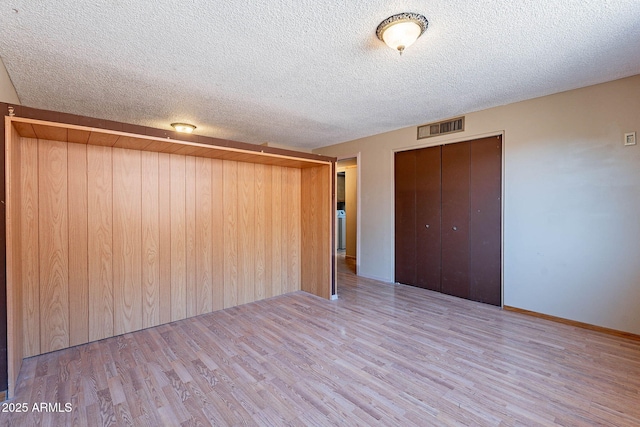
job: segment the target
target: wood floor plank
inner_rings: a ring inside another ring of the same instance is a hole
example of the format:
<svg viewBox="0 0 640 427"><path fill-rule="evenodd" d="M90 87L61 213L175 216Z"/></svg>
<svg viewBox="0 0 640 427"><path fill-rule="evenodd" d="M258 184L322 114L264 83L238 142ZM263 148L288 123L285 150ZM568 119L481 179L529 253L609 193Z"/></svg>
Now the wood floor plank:
<svg viewBox="0 0 640 427"><path fill-rule="evenodd" d="M8 414L8 425L68 425L73 419L88 425L114 424L155 425L383 425L387 426L462 425L601 425L640 426L640 342L540 319L410 286L387 284L353 275L353 262L339 264L339 300L330 301L299 291L27 359L22 369L14 401L37 402L58 398L70 399L76 405L70 414Z"/></svg>

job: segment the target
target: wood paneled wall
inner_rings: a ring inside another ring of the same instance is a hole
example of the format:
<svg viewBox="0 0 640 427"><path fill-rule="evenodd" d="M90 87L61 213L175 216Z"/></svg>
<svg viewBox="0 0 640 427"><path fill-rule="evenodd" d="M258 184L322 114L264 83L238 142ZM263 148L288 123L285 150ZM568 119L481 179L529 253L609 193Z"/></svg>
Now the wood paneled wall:
<svg viewBox="0 0 640 427"><path fill-rule="evenodd" d="M63 122L5 116L5 175L8 396L12 397L23 358L301 289L327 299L334 291L335 269L332 247L334 212L332 176L336 159L308 154L284 151L196 136L183 141L180 136L153 129L19 107L16 112L46 119L64 118Z"/></svg>
<svg viewBox="0 0 640 427"><path fill-rule="evenodd" d="M12 180L19 183L19 198L13 202L14 220L19 217L19 247L11 250L20 254L20 277L22 295L23 357L27 357L301 289L301 251L311 251L315 262L329 262L329 238L319 245L320 233L330 236L328 219L314 229L308 244L302 245L302 215L304 210L306 221L317 221L322 209L313 203L321 203L329 210L328 172L326 167L299 169L181 155L23 138L13 135L21 141L14 145ZM308 272L311 287L318 290L329 282L327 278ZM320 179L324 189L302 192L302 181ZM302 208L302 198L314 197Z"/></svg>

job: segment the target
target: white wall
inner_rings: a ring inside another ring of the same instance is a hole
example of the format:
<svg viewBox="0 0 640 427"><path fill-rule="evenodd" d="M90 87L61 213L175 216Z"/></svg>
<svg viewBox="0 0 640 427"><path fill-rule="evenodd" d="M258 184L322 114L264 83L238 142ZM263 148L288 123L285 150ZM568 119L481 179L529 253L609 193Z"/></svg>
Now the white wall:
<svg viewBox="0 0 640 427"><path fill-rule="evenodd" d="M8 74L4 64L0 57L0 102L2 102L19 105L20 103L17 94Z"/></svg>
<svg viewBox="0 0 640 427"><path fill-rule="evenodd" d="M356 258L357 254L357 179L357 166L350 166L345 169L345 200L346 222L346 256Z"/></svg>
<svg viewBox="0 0 640 427"><path fill-rule="evenodd" d="M314 152L338 157L361 151L361 254L359 275L391 282L394 278L393 227L393 150L459 141L491 134L504 133L504 304L569 319L640 334L640 161L640 145L623 147L623 133L636 131L640 137L640 75L629 78L467 114L464 132L417 141L415 126L319 149Z"/></svg>

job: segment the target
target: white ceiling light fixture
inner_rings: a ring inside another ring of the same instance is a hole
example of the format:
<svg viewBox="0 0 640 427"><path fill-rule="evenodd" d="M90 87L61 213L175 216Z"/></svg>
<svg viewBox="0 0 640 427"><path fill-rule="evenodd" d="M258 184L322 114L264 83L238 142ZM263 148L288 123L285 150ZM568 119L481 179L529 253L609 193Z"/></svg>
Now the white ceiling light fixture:
<svg viewBox="0 0 640 427"><path fill-rule="evenodd" d="M175 130L176 131L182 133L192 133L196 128L196 126L191 124L185 123L171 123L171 125Z"/></svg>
<svg viewBox="0 0 640 427"><path fill-rule="evenodd" d="M376 33L377 37L393 49L399 51L401 56L403 51L412 44L424 33L428 26L428 20L422 15L414 13L401 13L390 17L381 22L377 28Z"/></svg>

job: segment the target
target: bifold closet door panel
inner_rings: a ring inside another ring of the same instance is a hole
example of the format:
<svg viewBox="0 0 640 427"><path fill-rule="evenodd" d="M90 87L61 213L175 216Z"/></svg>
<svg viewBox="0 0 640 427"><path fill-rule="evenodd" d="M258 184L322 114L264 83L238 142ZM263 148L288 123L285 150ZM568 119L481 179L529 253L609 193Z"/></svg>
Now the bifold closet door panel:
<svg viewBox="0 0 640 427"><path fill-rule="evenodd" d="M473 141L471 145L471 226L470 242L471 278L471 300L497 305L501 305L501 192L502 146L501 136L496 136Z"/></svg>
<svg viewBox="0 0 640 427"><path fill-rule="evenodd" d="M441 286L441 146L415 150L416 182L415 188L416 196L416 222L415 226L416 242L416 286L440 292Z"/></svg>
<svg viewBox="0 0 640 427"><path fill-rule="evenodd" d="M469 299L470 295L469 245L470 199L470 142L442 145L442 292L448 294Z"/></svg>
<svg viewBox="0 0 640 427"><path fill-rule="evenodd" d="M417 261L416 233L415 229L416 221L416 158L415 151L395 152L395 281L399 283L414 285L416 284L417 271L416 267Z"/></svg>

